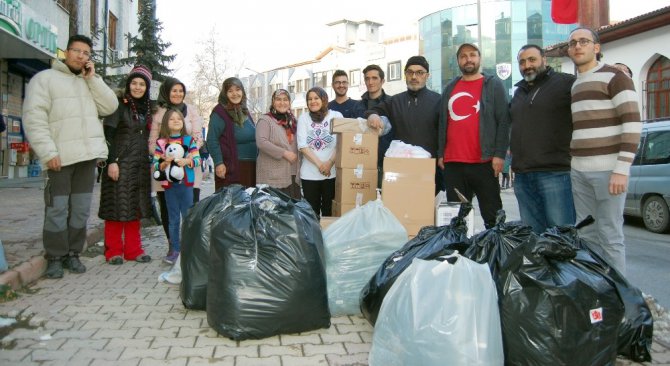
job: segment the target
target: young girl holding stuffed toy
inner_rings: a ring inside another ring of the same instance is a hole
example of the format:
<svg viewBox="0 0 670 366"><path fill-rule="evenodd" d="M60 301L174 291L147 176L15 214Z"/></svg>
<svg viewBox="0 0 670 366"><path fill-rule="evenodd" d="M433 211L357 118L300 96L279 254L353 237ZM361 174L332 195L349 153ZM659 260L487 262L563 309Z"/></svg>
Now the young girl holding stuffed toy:
<svg viewBox="0 0 670 366"><path fill-rule="evenodd" d="M180 232L181 218L186 216L188 210L193 204L193 186L195 178L194 168L200 166L200 158L196 142L186 131L182 113L174 109L168 109L163 116L159 137L154 154L154 167L157 174L157 179L161 180L161 184L165 189L165 196L169 219L170 253L164 260L169 263L174 263L179 255L180 251ZM182 157L172 155L175 151L184 152ZM181 145L181 147L170 146L174 144Z"/></svg>

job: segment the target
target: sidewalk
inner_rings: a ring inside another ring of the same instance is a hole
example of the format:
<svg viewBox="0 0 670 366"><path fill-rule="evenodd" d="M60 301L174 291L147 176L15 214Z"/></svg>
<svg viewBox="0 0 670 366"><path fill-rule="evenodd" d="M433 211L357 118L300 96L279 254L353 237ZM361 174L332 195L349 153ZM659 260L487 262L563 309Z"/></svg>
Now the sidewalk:
<svg viewBox="0 0 670 366"><path fill-rule="evenodd" d="M180 300L178 287L158 282L158 276L169 268L160 261L166 250L162 227L154 226L143 229L143 239L146 250L155 259L149 264L127 262L120 266L107 266L102 255L81 258L89 270L83 275L66 274L62 280L38 280L46 266L41 258L42 192L39 182L25 182L26 188L0 186L0 192L3 196L0 225L3 243L11 254L10 261L19 280L31 284L26 291L20 290L18 299L0 304L0 317L16 318L20 322L8 330L0 327L0 364L25 365L206 365L320 365L367 365L367 356L371 345L373 329L360 315L331 318L331 328L297 334L276 336L260 340L234 341L219 336L208 326L206 312L185 309ZM653 362L645 365L670 365L670 348L656 341L652 345ZM97 216L97 195L92 204L89 239L91 243L96 234L100 238L101 223ZM503 191L503 200L506 206L513 200L513 191ZM212 193L214 184L206 183L203 187L202 198ZM518 215L510 208L508 220L518 219ZM639 364L622 360L617 362L618 366ZM481 220L477 213L475 227L481 228ZM11 272L0 276L0 285L5 279ZM9 215L8 210L14 210L15 215Z"/></svg>

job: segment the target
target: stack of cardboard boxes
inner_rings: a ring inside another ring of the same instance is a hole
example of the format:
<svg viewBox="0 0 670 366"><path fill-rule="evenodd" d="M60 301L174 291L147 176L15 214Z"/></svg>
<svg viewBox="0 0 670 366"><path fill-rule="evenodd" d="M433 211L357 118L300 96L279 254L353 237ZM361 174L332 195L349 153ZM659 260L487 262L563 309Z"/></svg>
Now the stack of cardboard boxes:
<svg viewBox="0 0 670 366"><path fill-rule="evenodd" d="M378 136L375 130L369 130L360 124L358 119L332 119L333 133L337 133L336 164L336 177L335 198L333 202L333 216L340 216L356 207L376 199Z"/></svg>

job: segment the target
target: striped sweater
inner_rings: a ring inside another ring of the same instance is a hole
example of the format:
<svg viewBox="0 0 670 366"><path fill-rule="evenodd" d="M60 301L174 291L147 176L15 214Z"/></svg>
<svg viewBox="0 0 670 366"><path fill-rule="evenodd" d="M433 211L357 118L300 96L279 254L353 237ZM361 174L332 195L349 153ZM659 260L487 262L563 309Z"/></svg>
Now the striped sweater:
<svg viewBox="0 0 670 366"><path fill-rule="evenodd" d="M572 168L579 171L609 171L629 176L629 171L637 150L642 126L638 104L638 97L631 79L623 73L608 65L599 63L596 67L584 73L578 73L577 78L572 88L572 98L571 105L573 124L573 131L571 144Z"/></svg>

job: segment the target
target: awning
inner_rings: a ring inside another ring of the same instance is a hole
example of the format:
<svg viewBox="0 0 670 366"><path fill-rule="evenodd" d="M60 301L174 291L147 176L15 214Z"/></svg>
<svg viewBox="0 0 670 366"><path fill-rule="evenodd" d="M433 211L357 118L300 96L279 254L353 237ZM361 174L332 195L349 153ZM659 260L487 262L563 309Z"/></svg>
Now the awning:
<svg viewBox="0 0 670 366"><path fill-rule="evenodd" d="M8 31L0 27L0 58L25 59L36 59L47 60L55 58L55 55L50 55L45 51L26 42L22 39L8 32Z"/></svg>

